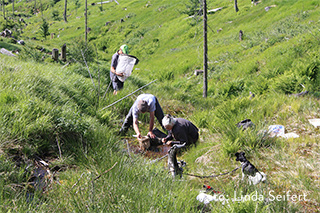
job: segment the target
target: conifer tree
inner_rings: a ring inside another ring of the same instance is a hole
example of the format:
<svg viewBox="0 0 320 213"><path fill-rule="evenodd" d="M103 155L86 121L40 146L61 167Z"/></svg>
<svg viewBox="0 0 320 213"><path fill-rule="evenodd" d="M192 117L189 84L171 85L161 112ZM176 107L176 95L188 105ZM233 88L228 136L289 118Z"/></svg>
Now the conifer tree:
<svg viewBox="0 0 320 213"><path fill-rule="evenodd" d="M45 40L47 36L50 35L49 30L49 25L47 21L43 18L42 21L42 23L40 27L40 32L41 36L45 38Z"/></svg>

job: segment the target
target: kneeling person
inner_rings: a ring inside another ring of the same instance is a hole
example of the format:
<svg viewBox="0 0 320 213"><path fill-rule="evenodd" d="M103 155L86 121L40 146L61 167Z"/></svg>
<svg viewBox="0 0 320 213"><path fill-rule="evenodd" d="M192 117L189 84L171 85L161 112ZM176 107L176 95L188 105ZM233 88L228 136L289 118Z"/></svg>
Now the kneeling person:
<svg viewBox="0 0 320 213"><path fill-rule="evenodd" d="M197 127L191 122L185 119L181 118L175 118L170 115L166 115L162 120L162 123L164 127L168 130L168 135L167 137L162 139L162 143L170 144L170 142L168 142L174 138L175 140L180 142L180 144L186 143L187 147L188 146L192 144L196 144L196 143L199 138L199 131Z"/></svg>
<svg viewBox="0 0 320 213"><path fill-rule="evenodd" d="M146 112L150 114L149 129L148 134L147 134L150 138L154 138L156 137L152 131L153 130L154 122L154 120L155 116L158 120L163 129L165 130L165 128L163 127L161 122L164 116L162 109L157 99L154 95L150 94L143 94L139 95L134 103L130 109L120 130L120 134L124 134L132 124L133 128L136 133L138 138L142 138L138 125L138 115L141 113L146 113Z"/></svg>

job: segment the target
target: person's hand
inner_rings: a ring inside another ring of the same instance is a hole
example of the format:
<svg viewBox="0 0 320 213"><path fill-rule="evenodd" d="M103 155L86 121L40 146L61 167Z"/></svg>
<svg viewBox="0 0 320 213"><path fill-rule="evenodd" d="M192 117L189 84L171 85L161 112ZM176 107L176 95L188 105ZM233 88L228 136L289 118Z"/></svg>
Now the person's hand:
<svg viewBox="0 0 320 213"><path fill-rule="evenodd" d="M166 145L170 145L172 142L173 141L168 141L167 140Z"/></svg>
<svg viewBox="0 0 320 213"><path fill-rule="evenodd" d="M138 133L137 135L137 139L138 137L139 139L143 137L142 136L141 133Z"/></svg>
<svg viewBox="0 0 320 213"><path fill-rule="evenodd" d="M151 131L149 131L147 135L151 138L153 138L151 139L155 138L155 136L153 132Z"/></svg>
<svg viewBox="0 0 320 213"><path fill-rule="evenodd" d="M162 140L162 144L163 142L165 145L166 141L166 138L162 138L161 142Z"/></svg>
<svg viewBox="0 0 320 213"><path fill-rule="evenodd" d="M122 73L117 73L115 74L121 77L125 75Z"/></svg>

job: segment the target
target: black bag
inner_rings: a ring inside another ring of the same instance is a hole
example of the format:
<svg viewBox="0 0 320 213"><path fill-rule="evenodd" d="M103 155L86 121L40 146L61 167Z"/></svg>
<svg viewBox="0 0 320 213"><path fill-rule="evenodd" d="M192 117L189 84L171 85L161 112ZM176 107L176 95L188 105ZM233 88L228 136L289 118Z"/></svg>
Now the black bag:
<svg viewBox="0 0 320 213"><path fill-rule="evenodd" d="M154 139L150 138L150 146L154 146L163 145L162 140L163 137L164 139L167 135L158 129L156 128L155 127L152 131L154 135L155 134L156 137Z"/></svg>

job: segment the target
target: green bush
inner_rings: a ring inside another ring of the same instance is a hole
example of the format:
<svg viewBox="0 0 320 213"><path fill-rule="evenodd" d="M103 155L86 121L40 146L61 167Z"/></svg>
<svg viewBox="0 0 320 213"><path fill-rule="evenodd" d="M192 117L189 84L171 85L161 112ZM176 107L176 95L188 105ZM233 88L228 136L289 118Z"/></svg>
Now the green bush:
<svg viewBox="0 0 320 213"><path fill-rule="evenodd" d="M49 30L49 25L47 21L43 18L42 21L40 28L40 31L39 32L41 36L42 36L45 40L47 36L50 35Z"/></svg>
<svg viewBox="0 0 320 213"><path fill-rule="evenodd" d="M59 11L55 10L52 12L52 19L56 21L60 21L61 19L59 15Z"/></svg>
<svg viewBox="0 0 320 213"><path fill-rule="evenodd" d="M189 0L188 3L184 3L185 5L185 9L181 10L180 13L185 14L187 14L189 16L193 15L197 15L201 16L202 14L202 8L201 10L202 5L201 5L200 1L196 0Z"/></svg>

